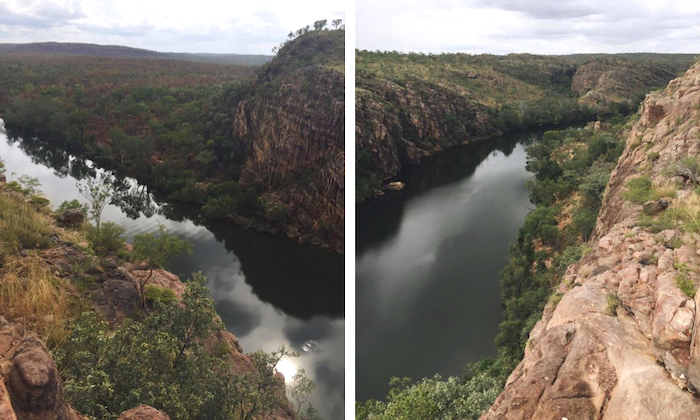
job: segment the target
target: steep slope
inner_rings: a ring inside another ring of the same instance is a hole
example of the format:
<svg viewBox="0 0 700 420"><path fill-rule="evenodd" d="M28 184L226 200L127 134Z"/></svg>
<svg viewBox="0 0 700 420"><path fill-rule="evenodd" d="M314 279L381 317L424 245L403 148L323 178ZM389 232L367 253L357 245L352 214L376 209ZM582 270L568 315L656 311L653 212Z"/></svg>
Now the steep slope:
<svg viewBox="0 0 700 420"><path fill-rule="evenodd" d="M381 182L397 174L403 165L415 163L422 157L447 148L518 129L549 126L588 120L595 115L627 111L636 105L643 93L653 88L662 86L693 62L687 55L677 55L674 60L665 56L658 59L654 56L629 58L611 56L597 57L564 57L515 54L504 56L453 54L434 55L360 52L356 59L357 75L356 104L357 198L359 202L372 195Z"/></svg>
<svg viewBox="0 0 700 420"><path fill-rule="evenodd" d="M664 91L648 95L639 113L640 118L627 135L627 146L611 176L594 233L590 241L591 251L579 262L570 266L556 292L563 295L561 301L548 304L541 319L531 332L524 358L508 379L505 389L482 419L681 419L700 418L700 399L696 396L700 386L700 317L697 313L700 297L696 292L700 279L700 217L700 199L695 189L700 165L700 125L700 65L695 65L683 77L672 80Z"/></svg>
<svg viewBox="0 0 700 420"><path fill-rule="evenodd" d="M344 31L314 31L304 35L283 47L276 58L263 68L252 83L249 96L238 104L233 123L234 130L246 145L250 155L241 177L241 183L255 183L263 186L263 198L269 203L278 203L291 209L291 217L284 227L288 235L313 244L329 244L333 249L342 252L344 233L344 79Z"/></svg>

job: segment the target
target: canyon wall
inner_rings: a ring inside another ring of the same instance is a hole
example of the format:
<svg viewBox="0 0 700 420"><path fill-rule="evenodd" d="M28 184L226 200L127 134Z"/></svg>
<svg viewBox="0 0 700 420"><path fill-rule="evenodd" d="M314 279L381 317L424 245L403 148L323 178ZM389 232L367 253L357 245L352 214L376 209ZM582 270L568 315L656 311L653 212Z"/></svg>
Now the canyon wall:
<svg viewBox="0 0 700 420"><path fill-rule="evenodd" d="M255 183L263 186L263 199L270 205L278 204L288 209L290 216L283 229L287 235L304 243L328 246L342 253L344 245L344 191L345 165L344 140L345 136L344 67L344 31L320 31L307 34L282 48L276 58L259 72L252 84L248 98L238 104L233 122L234 130L243 140L250 154L241 177L243 183Z"/></svg>
<svg viewBox="0 0 700 420"><path fill-rule="evenodd" d="M688 176L678 169L681 160L700 157L700 65L695 65L682 77L672 80L664 91L649 94L642 105L638 120L626 135L626 148L611 176L588 252L581 261L569 267L556 292L562 299L550 301L530 335L524 358L507 380L505 390L481 419L700 419L700 313L700 294L694 293L700 283L700 236L697 226L700 205L692 168ZM652 190L669 196L654 199L642 205L630 202L630 179L644 177L651 179Z"/></svg>

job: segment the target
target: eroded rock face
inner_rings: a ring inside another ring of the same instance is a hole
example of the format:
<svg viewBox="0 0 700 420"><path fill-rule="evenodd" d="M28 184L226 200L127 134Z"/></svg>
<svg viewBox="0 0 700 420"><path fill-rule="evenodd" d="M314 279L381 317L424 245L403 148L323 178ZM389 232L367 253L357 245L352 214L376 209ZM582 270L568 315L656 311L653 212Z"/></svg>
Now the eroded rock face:
<svg viewBox="0 0 700 420"><path fill-rule="evenodd" d="M684 278L696 289L700 284L700 235L667 230L657 234L646 232L635 225L644 207L627 202L622 196L628 179L645 173L655 180L670 163L682 157L700 155L699 129L694 122L699 115L700 93L700 66L695 65L683 78L672 80L665 92L650 95L642 107L640 121L631 129L626 148L611 178L592 240L593 250L578 263L570 266L558 291L564 295L557 305L548 304L542 318L531 332L524 358L508 379L505 389L482 419L700 419L700 336L699 293L691 297L679 287L679 278ZM687 200L692 195L680 193L670 205L671 209L678 201ZM648 157L649 150L659 152L658 160Z"/></svg>
<svg viewBox="0 0 700 420"><path fill-rule="evenodd" d="M357 151L365 150L373 155L372 172L382 180L396 175L404 165L418 162L421 158L450 147L497 135L497 130L494 115L487 107L471 100L468 90L449 87L413 83L403 86L384 80L376 80L358 90L355 103L356 121L355 147ZM389 102L393 105L390 111L382 105Z"/></svg>
<svg viewBox="0 0 700 420"><path fill-rule="evenodd" d="M284 50L282 55L262 69L250 89L255 94L238 104L233 123L234 132L244 140L250 156L241 175L241 183L249 185L254 183L263 187L262 199L269 208L279 207L290 216L285 220L248 226L260 230L279 231L294 239L306 238L303 242L315 244L343 252L344 248L345 124L344 73L324 66L306 63L296 70L289 62L292 51ZM333 49L343 49L343 40L331 32L320 37L329 42L339 42L336 47L318 51L319 58ZM289 47L303 49L318 48L324 44L295 45ZM299 43L308 41L300 38ZM307 54L300 50L299 55Z"/></svg>

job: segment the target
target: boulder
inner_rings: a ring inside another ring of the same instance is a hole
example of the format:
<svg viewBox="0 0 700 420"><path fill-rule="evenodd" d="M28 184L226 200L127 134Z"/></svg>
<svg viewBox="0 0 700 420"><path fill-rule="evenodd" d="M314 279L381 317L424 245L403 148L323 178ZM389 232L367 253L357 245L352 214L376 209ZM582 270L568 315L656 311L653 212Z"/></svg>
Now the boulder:
<svg viewBox="0 0 700 420"><path fill-rule="evenodd" d="M48 350L38 338L30 335L21 340L11 360L12 365L9 372L9 377L7 382L12 405L20 418L54 418L49 415L57 410L61 399L61 384L57 368Z"/></svg>
<svg viewBox="0 0 700 420"><path fill-rule="evenodd" d="M77 226L83 223L85 218L84 214L78 209L70 209L67 210L57 217L57 221L64 226Z"/></svg>
<svg viewBox="0 0 700 420"><path fill-rule="evenodd" d="M391 191L400 191L404 189L406 184L400 181L395 181L387 184L384 188L385 189Z"/></svg>
<svg viewBox="0 0 700 420"><path fill-rule="evenodd" d="M144 405L140 405L140 406L130 409L121 413L117 420L170 420L170 417L165 413L161 411L150 406Z"/></svg>
<svg viewBox="0 0 700 420"><path fill-rule="evenodd" d="M643 204L643 210L645 214L650 215L654 215L659 213L667 209L670 204L670 199L663 198L655 201L648 201Z"/></svg>

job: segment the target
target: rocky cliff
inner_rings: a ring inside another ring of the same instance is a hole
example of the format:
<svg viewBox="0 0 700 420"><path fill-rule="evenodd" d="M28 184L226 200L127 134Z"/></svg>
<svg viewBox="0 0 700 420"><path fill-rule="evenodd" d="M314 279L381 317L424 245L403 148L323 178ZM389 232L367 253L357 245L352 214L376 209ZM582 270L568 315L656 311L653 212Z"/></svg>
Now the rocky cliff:
<svg viewBox="0 0 700 420"><path fill-rule="evenodd" d="M403 165L415 163L422 157L457 145L495 136L507 131L548 126L587 120L595 115L625 111L636 104L640 95L655 87L663 86L682 69L687 69L691 63L686 56L679 55L676 62L654 57L548 57L523 54L503 56L471 56L463 54L430 56L416 54L374 53L363 51L357 57L356 120L356 141L358 184L358 202L372 195L381 182L398 174Z"/></svg>
<svg viewBox="0 0 700 420"><path fill-rule="evenodd" d="M250 154L241 178L242 183L255 183L263 186L263 198L268 208L276 205L286 209L290 216L283 226L285 234L302 242L320 245L325 244L342 253L344 245L344 112L344 31L315 31L306 34L284 46L273 61L261 69L252 84L249 98L239 103L234 118L234 130L243 140Z"/></svg>
<svg viewBox="0 0 700 420"><path fill-rule="evenodd" d="M531 332L524 358L507 380L505 389L482 419L700 419L700 314L700 294L696 293L700 280L700 199L697 191L700 156L700 65L695 65L682 77L672 80L664 91L649 94L642 105L638 120L626 136L626 147L609 182L590 246L591 250L581 261L570 266L557 290L564 297L548 304L541 319Z"/></svg>

